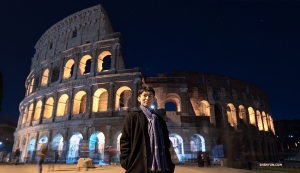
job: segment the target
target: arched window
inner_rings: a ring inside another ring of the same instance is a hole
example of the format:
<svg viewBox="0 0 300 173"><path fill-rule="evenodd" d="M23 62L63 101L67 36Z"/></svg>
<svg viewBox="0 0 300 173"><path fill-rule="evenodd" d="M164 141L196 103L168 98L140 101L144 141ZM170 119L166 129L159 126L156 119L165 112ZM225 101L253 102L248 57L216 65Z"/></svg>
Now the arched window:
<svg viewBox="0 0 300 173"><path fill-rule="evenodd" d="M107 111L108 101L108 93L106 89L102 88L98 89L97 90L94 94L93 99L93 107L92 111L95 112Z"/></svg>
<svg viewBox="0 0 300 173"><path fill-rule="evenodd" d="M23 113L22 124L26 123L26 118L28 117L26 117L28 114L28 107L26 107Z"/></svg>
<svg viewBox="0 0 300 173"><path fill-rule="evenodd" d="M63 116L67 113L68 103L68 95L66 94L62 94L64 95L60 96L58 103L57 109L56 116Z"/></svg>
<svg viewBox="0 0 300 173"><path fill-rule="evenodd" d="M97 72L101 72L101 71L110 69L111 67L111 53L107 51L103 51L98 57Z"/></svg>
<svg viewBox="0 0 300 173"><path fill-rule="evenodd" d="M42 100L38 101L35 108L34 119L33 118L34 121L39 120L41 112L42 106L42 101L40 101Z"/></svg>
<svg viewBox="0 0 300 173"><path fill-rule="evenodd" d="M30 122L31 120L31 119L33 112L33 108L34 106L32 102L29 107L28 115L27 118L27 122Z"/></svg>
<svg viewBox="0 0 300 173"><path fill-rule="evenodd" d="M73 76L72 75L72 74L74 66L75 61L73 59L69 59L66 63L64 67L64 70L63 79L67 79Z"/></svg>
<svg viewBox="0 0 300 173"><path fill-rule="evenodd" d="M83 75L87 73L85 72L87 60L90 60L92 57L90 55L86 55L82 57L79 63L78 74L79 75ZM89 68L90 70L90 67Z"/></svg>
<svg viewBox="0 0 300 173"><path fill-rule="evenodd" d="M44 117L42 118L46 119L50 118L52 115L53 109L54 99L51 97L47 99L45 106L44 113Z"/></svg>
<svg viewBox="0 0 300 173"><path fill-rule="evenodd" d="M244 106L240 105L239 108L239 118L242 119L245 124L247 123L246 112Z"/></svg>
<svg viewBox="0 0 300 173"><path fill-rule="evenodd" d="M202 100L200 103L199 109L200 115L201 116L210 116L210 108L209 104L206 100Z"/></svg>
<svg viewBox="0 0 300 173"><path fill-rule="evenodd" d="M86 92L84 91L80 91L76 93L74 99L73 110L73 114L75 114L84 113L86 109Z"/></svg>
<svg viewBox="0 0 300 173"><path fill-rule="evenodd" d="M249 118L250 124L254 125L255 126L256 126L255 115L254 111L252 107L250 107L248 108Z"/></svg>
<svg viewBox="0 0 300 173"><path fill-rule="evenodd" d="M175 93L170 93L168 94L167 94L165 99L165 103L170 102L174 103L176 106L176 110L174 111L181 112L181 99L179 95Z"/></svg>
<svg viewBox="0 0 300 173"><path fill-rule="evenodd" d="M47 68L46 70L44 70L42 78L41 85L42 87L46 85L48 83L49 71Z"/></svg>
<svg viewBox="0 0 300 173"><path fill-rule="evenodd" d="M59 67L54 67L52 71L51 83L56 82L59 78L59 74L60 72Z"/></svg>
<svg viewBox="0 0 300 173"><path fill-rule="evenodd" d="M119 88L116 93L116 97L115 110L119 110L120 109L124 110L128 110L129 107L131 107L131 100L132 92L130 88L126 86L123 86Z"/></svg>
<svg viewBox="0 0 300 173"><path fill-rule="evenodd" d="M263 110L262 115L263 121L264 131L268 131L268 127L267 118L265 113Z"/></svg>
<svg viewBox="0 0 300 173"><path fill-rule="evenodd" d="M258 127L259 131L262 131L263 129L262 118L260 113L257 109L256 114Z"/></svg>
<svg viewBox="0 0 300 173"><path fill-rule="evenodd" d="M236 127L237 126L236 111L236 110L233 104L232 105L231 103L227 105L227 112L228 118L228 122L232 127Z"/></svg>

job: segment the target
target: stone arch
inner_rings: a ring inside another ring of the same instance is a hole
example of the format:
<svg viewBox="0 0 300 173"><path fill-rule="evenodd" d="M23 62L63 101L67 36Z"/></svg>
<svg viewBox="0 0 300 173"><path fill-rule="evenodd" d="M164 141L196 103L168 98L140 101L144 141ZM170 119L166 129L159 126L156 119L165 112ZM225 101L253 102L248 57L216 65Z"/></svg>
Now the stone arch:
<svg viewBox="0 0 300 173"><path fill-rule="evenodd" d="M259 131L263 131L263 127L261 114L260 111L257 110L256 113L257 121L258 129Z"/></svg>
<svg viewBox="0 0 300 173"><path fill-rule="evenodd" d="M247 123L246 112L244 106L240 105L239 105L239 118L242 119L245 124Z"/></svg>
<svg viewBox="0 0 300 173"><path fill-rule="evenodd" d="M40 76L39 75L35 77L35 83L34 81L33 91L35 91L38 87L39 82L40 84Z"/></svg>
<svg viewBox="0 0 300 173"><path fill-rule="evenodd" d="M249 118L250 124L254 125L255 126L256 126L255 115L255 113L252 107L250 107L248 108Z"/></svg>
<svg viewBox="0 0 300 173"><path fill-rule="evenodd" d="M63 115L67 114L68 104L68 95L66 94L62 94L64 95L61 95L58 101L56 116L65 116Z"/></svg>
<svg viewBox="0 0 300 173"><path fill-rule="evenodd" d="M59 79L59 75L60 71L58 66L55 66L52 70L51 83L55 82Z"/></svg>
<svg viewBox="0 0 300 173"><path fill-rule="evenodd" d="M51 98L48 98L45 104L44 109L43 118L46 119L50 118L52 116L54 101L53 97L49 97Z"/></svg>
<svg viewBox="0 0 300 173"><path fill-rule="evenodd" d="M182 137L180 135L173 133L171 134L169 134L169 138L173 147L175 151L176 155L180 162L184 160L184 146L183 142L184 144Z"/></svg>
<svg viewBox="0 0 300 173"><path fill-rule="evenodd" d="M52 151L57 151L59 155L61 155L63 150L64 144L64 138L62 134L59 133L55 135L52 141L52 145L51 148L52 146Z"/></svg>
<svg viewBox="0 0 300 173"><path fill-rule="evenodd" d="M43 87L43 86L47 85L49 76L49 69L45 69L42 76L41 86Z"/></svg>
<svg viewBox="0 0 300 173"><path fill-rule="evenodd" d="M28 117L26 117L28 114L28 107L27 105L23 113L22 124L26 123L26 118Z"/></svg>
<svg viewBox="0 0 300 173"><path fill-rule="evenodd" d="M209 101L203 100L200 102L199 108L200 116L210 116L210 106L208 102Z"/></svg>
<svg viewBox="0 0 300 173"><path fill-rule="evenodd" d="M205 140L203 136L199 134L195 134L191 136L190 143L190 149L193 156L193 158L197 158L197 154L200 150L200 152L204 152L206 151L205 144Z"/></svg>
<svg viewBox="0 0 300 173"><path fill-rule="evenodd" d="M42 143L46 144L44 145L47 146L48 142L48 136L44 134L45 135L41 135L41 136L38 143L37 147L37 151L39 151Z"/></svg>
<svg viewBox="0 0 300 173"><path fill-rule="evenodd" d="M170 93L166 95L165 99L165 103L170 102L172 102L176 104L176 110L177 112L181 112L181 99L179 95L175 93Z"/></svg>
<svg viewBox="0 0 300 173"><path fill-rule="evenodd" d="M86 103L87 99L86 95L87 96L85 91L79 91L75 94L74 98L73 107L73 114L77 114L84 113L86 109Z"/></svg>
<svg viewBox="0 0 300 173"><path fill-rule="evenodd" d="M28 94L32 93L33 92L34 82L34 78L32 78L30 82L29 89L29 93Z"/></svg>
<svg viewBox="0 0 300 173"><path fill-rule="evenodd" d="M85 70L87 61L91 59L92 57L90 55L86 55L82 57L79 63L78 74L79 75L84 75L85 74Z"/></svg>
<svg viewBox="0 0 300 173"><path fill-rule="evenodd" d="M69 59L66 63L64 67L63 79L67 79L73 76L72 75L72 74L74 66L75 61L73 59Z"/></svg>
<svg viewBox="0 0 300 173"><path fill-rule="evenodd" d="M34 160L34 156L36 152L35 146L36 140L33 136L29 141L28 143L27 152L26 154L25 152L25 156L29 156L28 161L29 162L33 161Z"/></svg>
<svg viewBox="0 0 300 173"><path fill-rule="evenodd" d="M73 133L73 134L69 140L69 151L68 151L66 163L70 163L69 164L73 163L78 160L78 159L80 156L81 144L83 137L81 133L80 132L77 132Z"/></svg>
<svg viewBox="0 0 300 173"><path fill-rule="evenodd" d="M128 110L129 107L131 107L131 102L132 92L131 88L130 88L127 86L123 86L119 88L116 92L115 106L115 110L121 110L119 109Z"/></svg>
<svg viewBox="0 0 300 173"><path fill-rule="evenodd" d="M103 51L98 57L97 72L100 72L104 70L108 70L102 67L104 67L104 62L106 66L106 63L110 63L108 62L106 62L108 58L111 60L111 53L108 51ZM110 64L109 64L110 66L112 65ZM105 63L104 61L105 58Z"/></svg>
<svg viewBox="0 0 300 173"><path fill-rule="evenodd" d="M27 122L30 122L31 120L31 116L32 118L34 104L32 102L29 107L27 118Z"/></svg>
<svg viewBox="0 0 300 173"><path fill-rule="evenodd" d="M216 128L221 128L223 125L224 121L222 113L222 107L218 104L217 103L215 104L214 105L215 118Z"/></svg>
<svg viewBox="0 0 300 173"><path fill-rule="evenodd" d="M263 123L264 131L268 131L268 126L267 119L266 115L264 111L262 111L262 115Z"/></svg>
<svg viewBox="0 0 300 173"><path fill-rule="evenodd" d="M20 146L21 156L20 154L21 158L20 156L21 160L24 156L25 158L26 153L25 149L26 143L26 137L22 137L24 138L19 141L21 141Z"/></svg>
<svg viewBox="0 0 300 173"><path fill-rule="evenodd" d="M34 121L39 120L39 119L41 115L42 106L42 102L43 101L39 100L36 105L35 108L34 116L33 119Z"/></svg>
<svg viewBox="0 0 300 173"><path fill-rule="evenodd" d="M230 125L231 126L235 128L237 127L236 111L235 106L231 103L230 102L227 106L227 110L228 122Z"/></svg>
<svg viewBox="0 0 300 173"><path fill-rule="evenodd" d="M92 160L103 160L105 155L104 151L105 147L105 136L103 132L97 131L91 135L89 139L89 143L90 157L94 159Z"/></svg>
<svg viewBox="0 0 300 173"><path fill-rule="evenodd" d="M103 88L100 88L96 90L93 96L93 106L92 111L95 112L107 111L108 101L108 94L107 90Z"/></svg>

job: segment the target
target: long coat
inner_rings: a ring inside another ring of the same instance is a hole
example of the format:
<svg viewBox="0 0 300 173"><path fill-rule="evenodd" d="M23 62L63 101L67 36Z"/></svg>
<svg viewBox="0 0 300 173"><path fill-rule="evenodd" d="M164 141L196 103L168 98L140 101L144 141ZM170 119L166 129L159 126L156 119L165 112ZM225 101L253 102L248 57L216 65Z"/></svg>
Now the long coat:
<svg viewBox="0 0 300 173"><path fill-rule="evenodd" d="M122 135L120 139L120 153L121 151L120 158L121 165L126 171L126 173L147 173L149 168L151 167L148 156L150 153L150 147L148 131L148 121L146 117L141 110L136 112L131 112L126 115L123 126L122 131ZM166 150L166 154L168 166L169 170L168 173L173 173L175 166L171 160L171 156L169 151L170 145L169 135L167 127L165 122L161 116L157 115L159 121L163 132L164 142Z"/></svg>

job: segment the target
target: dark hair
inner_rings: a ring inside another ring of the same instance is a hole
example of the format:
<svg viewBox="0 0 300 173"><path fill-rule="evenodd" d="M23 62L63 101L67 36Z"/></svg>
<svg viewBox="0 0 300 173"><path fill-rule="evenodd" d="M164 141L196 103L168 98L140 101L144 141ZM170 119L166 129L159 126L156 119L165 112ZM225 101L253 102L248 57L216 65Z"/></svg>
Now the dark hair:
<svg viewBox="0 0 300 173"><path fill-rule="evenodd" d="M153 88L148 86L145 86L141 88L138 90L138 96L139 96L144 92L150 92L154 95L152 96L155 96L155 92Z"/></svg>

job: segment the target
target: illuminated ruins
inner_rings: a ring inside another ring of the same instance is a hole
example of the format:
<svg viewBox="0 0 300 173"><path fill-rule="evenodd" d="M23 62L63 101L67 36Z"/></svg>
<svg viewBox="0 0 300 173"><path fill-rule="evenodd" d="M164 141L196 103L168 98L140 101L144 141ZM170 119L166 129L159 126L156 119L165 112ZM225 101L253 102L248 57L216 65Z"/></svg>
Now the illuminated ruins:
<svg viewBox="0 0 300 173"><path fill-rule="evenodd" d="M114 146L119 153L119 139L121 135L121 129L125 115L130 111L138 111L137 91L141 86L146 85L152 86L156 92L156 99L155 106L157 113L164 117L167 122L174 151L171 157L178 162L186 162L196 157L197 152L207 152L212 160L218 160L230 166L237 162L245 162L249 156L252 160L263 161L276 160L276 144L274 136L275 133L269 107L267 96L262 90L248 82L227 76L186 71L173 71L171 78L161 73L156 77L144 77L141 68L127 69L122 54L121 34L114 32L105 11L101 4L70 15L54 25L44 33L35 45L36 53L32 59L31 70L25 82L26 95L19 105L20 114L18 124L15 134L14 152L19 147L21 151L21 160L27 158L32 162L42 142L48 143L49 149L59 152L63 161L74 164L80 156L80 150L83 143L88 143L89 155L94 161L101 162L105 159L105 146ZM175 110L164 109L169 102L175 105ZM113 158L116 162L120 161L117 153Z"/></svg>

